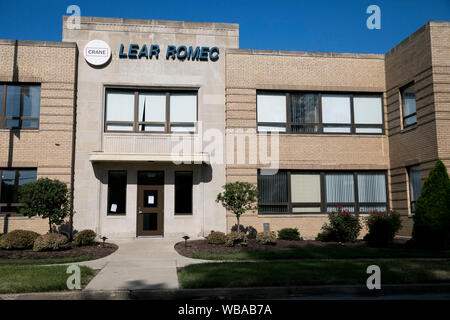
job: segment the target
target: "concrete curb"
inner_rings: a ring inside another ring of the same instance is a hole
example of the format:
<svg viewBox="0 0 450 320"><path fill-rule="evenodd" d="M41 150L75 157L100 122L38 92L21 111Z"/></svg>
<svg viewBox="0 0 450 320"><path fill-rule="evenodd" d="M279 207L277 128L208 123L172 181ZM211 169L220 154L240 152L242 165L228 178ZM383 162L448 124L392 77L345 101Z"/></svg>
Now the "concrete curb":
<svg viewBox="0 0 450 320"><path fill-rule="evenodd" d="M442 293L446 294L450 293L450 284L440 284L418 284L396 285L384 285L381 290L368 290L366 286L356 285L322 286L278 287L233 288L191 289L147 290L88 291L60 292L33 293L13 294L4 294L0 295L0 300L180 300L184 299L215 300L246 299L285 299L291 296L299 297L306 296L318 299L324 298L328 295L351 295L369 299L374 298L381 298L386 295Z"/></svg>

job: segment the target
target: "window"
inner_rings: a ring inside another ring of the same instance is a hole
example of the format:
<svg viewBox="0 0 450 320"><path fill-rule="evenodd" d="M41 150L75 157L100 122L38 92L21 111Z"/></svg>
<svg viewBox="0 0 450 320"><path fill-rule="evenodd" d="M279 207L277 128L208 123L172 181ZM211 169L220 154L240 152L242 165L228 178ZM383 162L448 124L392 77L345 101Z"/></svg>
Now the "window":
<svg viewBox="0 0 450 320"><path fill-rule="evenodd" d="M257 120L259 132L276 131L280 132L310 134L326 133L361 134L384 134L382 98L379 94L336 94L293 92L273 94L262 92L257 94Z"/></svg>
<svg viewBox="0 0 450 320"><path fill-rule="evenodd" d="M0 128L11 128L34 129L39 127L40 103L40 95L41 89L40 85L27 85L23 84L9 85L5 84L0 86Z"/></svg>
<svg viewBox="0 0 450 320"><path fill-rule="evenodd" d="M105 131L154 132L195 132L197 117L197 96L196 92L179 92L137 91L112 89L108 89L106 93Z"/></svg>
<svg viewBox="0 0 450 320"><path fill-rule="evenodd" d="M17 213L20 206L18 199L18 194L21 186L27 183L36 181L37 177L37 169L13 169L9 168L7 169L0 169L0 213Z"/></svg>
<svg viewBox="0 0 450 320"><path fill-rule="evenodd" d="M265 174L265 170L261 170L258 176L259 204L259 213L288 213L288 186L287 173L284 171L278 171L275 175L269 174Z"/></svg>
<svg viewBox="0 0 450 320"><path fill-rule="evenodd" d="M192 206L193 184L193 171L175 171L175 215L188 215L193 213Z"/></svg>
<svg viewBox="0 0 450 320"><path fill-rule="evenodd" d="M127 177L127 171L108 171L108 202L107 214L126 214L126 199Z"/></svg>
<svg viewBox="0 0 450 320"><path fill-rule="evenodd" d="M407 127L417 123L416 104L416 100L415 93L414 84L409 84L401 90L402 98L403 125L403 127Z"/></svg>
<svg viewBox="0 0 450 320"><path fill-rule="evenodd" d="M257 111L258 131L263 132L275 131L286 132L286 96L278 94L277 95L271 94L257 94Z"/></svg>
<svg viewBox="0 0 450 320"><path fill-rule="evenodd" d="M382 128L383 120L382 101L381 97L355 96L353 99L354 110L355 132L358 133L376 133L380 134L383 132Z"/></svg>
<svg viewBox="0 0 450 320"><path fill-rule="evenodd" d="M342 208L354 212L386 211L388 208L386 178L386 173L377 171L358 172L298 171L283 170L274 175L264 174L265 170L258 171L259 209L259 214L280 214L323 213L337 210L337 205L342 204Z"/></svg>
<svg viewBox="0 0 450 320"><path fill-rule="evenodd" d="M355 208L354 177L351 173L347 174L341 173L326 173L326 194L327 210L328 212L337 210L336 204L342 204L342 208L350 211L351 212L355 212Z"/></svg>
<svg viewBox="0 0 450 320"><path fill-rule="evenodd" d="M350 100L350 96L344 95L327 95L322 95L322 116L324 127L323 132L328 133L351 133L351 117Z"/></svg>
<svg viewBox="0 0 450 320"><path fill-rule="evenodd" d="M420 195L422 186L421 175L420 167L418 164L417 166L413 166L409 168L408 169L409 181L409 185L410 203L411 213L414 213L416 209L416 202L418 198Z"/></svg>
<svg viewBox="0 0 450 320"><path fill-rule="evenodd" d="M312 94L294 93L290 95L290 111L291 131L298 133L317 133L319 128L318 124L320 123L319 112L319 98L318 94Z"/></svg>
<svg viewBox="0 0 450 320"><path fill-rule="evenodd" d="M310 212L321 212L321 195L320 178L320 174L296 174L292 173L290 176L291 182L291 199L293 208L292 209L293 213Z"/></svg>

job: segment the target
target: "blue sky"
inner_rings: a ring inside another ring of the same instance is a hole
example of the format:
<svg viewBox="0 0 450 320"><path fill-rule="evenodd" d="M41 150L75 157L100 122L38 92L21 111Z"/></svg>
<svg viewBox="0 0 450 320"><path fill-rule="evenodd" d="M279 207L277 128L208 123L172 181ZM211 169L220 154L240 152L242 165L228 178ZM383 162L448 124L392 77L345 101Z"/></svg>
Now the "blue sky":
<svg viewBox="0 0 450 320"><path fill-rule="evenodd" d="M426 1L406 0L370 1L362 0L277 0L221 0L211 1L171 0L165 1L157 0L120 1L90 0L43 0L39 1L25 0L0 0L0 38L7 39L61 41L62 31L62 17L69 5L75 4L81 7L81 16L113 17L147 19L177 20L208 22L228 22L240 24L240 48L253 49L379 53L384 53L419 28L429 20L450 20L450 0L432 0ZM365 9L372 4L380 6L381 12L381 30L369 30L366 26L366 21L369 16Z"/></svg>

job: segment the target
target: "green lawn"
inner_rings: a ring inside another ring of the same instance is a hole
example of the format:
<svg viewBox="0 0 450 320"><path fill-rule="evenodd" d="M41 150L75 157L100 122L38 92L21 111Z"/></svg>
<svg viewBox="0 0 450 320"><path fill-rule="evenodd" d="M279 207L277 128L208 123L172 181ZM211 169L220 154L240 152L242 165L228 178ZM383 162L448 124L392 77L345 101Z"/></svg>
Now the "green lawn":
<svg viewBox="0 0 450 320"><path fill-rule="evenodd" d="M233 253L196 253L192 254L192 258L212 260L269 260L292 259L371 259L404 258L450 258L450 251L441 251L423 250L408 248L381 248L359 247L329 246L323 247L315 247L293 248L280 249L249 252Z"/></svg>
<svg viewBox="0 0 450 320"><path fill-rule="evenodd" d="M183 288L213 288L236 287L281 286L316 285L347 284L356 284L365 285L369 275L365 272L368 266L374 264L381 267L381 283L388 284L417 283L450 282L450 261L446 260L435 261L393 260L375 260L371 261L343 260L341 261L298 261L282 262L278 261L268 262L238 262L210 263L190 265L181 269L178 274L180 283Z"/></svg>
<svg viewBox="0 0 450 320"><path fill-rule="evenodd" d="M35 292L43 292L68 290L66 282L70 274L66 274L67 266L0 266L0 293L12 293ZM81 280L82 286L86 285L95 275L95 271L85 266L81 266Z"/></svg>
<svg viewBox="0 0 450 320"><path fill-rule="evenodd" d="M93 260L98 259L98 257L88 256L79 256L81 257L63 258L55 258L33 259L0 259L0 266L9 265L42 265L59 264L77 262Z"/></svg>

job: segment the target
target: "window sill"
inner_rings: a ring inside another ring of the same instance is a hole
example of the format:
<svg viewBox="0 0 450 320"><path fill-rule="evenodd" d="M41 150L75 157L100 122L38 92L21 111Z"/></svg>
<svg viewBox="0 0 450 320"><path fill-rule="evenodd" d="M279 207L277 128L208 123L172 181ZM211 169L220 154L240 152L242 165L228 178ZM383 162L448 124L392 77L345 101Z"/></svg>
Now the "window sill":
<svg viewBox="0 0 450 320"><path fill-rule="evenodd" d="M39 128L13 128L15 129L7 128L0 128L0 132L20 132L24 131L39 132Z"/></svg>
<svg viewBox="0 0 450 320"><path fill-rule="evenodd" d="M414 131L418 126L416 122L415 124L405 127L400 131L401 134L411 132L409 131Z"/></svg>
<svg viewBox="0 0 450 320"><path fill-rule="evenodd" d="M110 218L122 218L126 216L126 213L122 213L112 214L107 213L107 217Z"/></svg>
<svg viewBox="0 0 450 320"><path fill-rule="evenodd" d="M294 133L276 132L280 135L278 136L301 137L325 137L323 136L332 137L368 137L379 138L386 137L388 136L384 133L376 133L372 134L366 133L365 134L359 133L348 133L344 134L340 133L313 133L309 134L301 133ZM270 135L270 132L257 132L258 136L259 135L265 134Z"/></svg>
<svg viewBox="0 0 450 320"><path fill-rule="evenodd" d="M258 213L258 218L274 218L281 217L285 218L287 217L291 218L300 217L328 217L328 213L292 213L272 214L262 214ZM364 213L360 213L359 216L362 217L366 217L370 214Z"/></svg>

